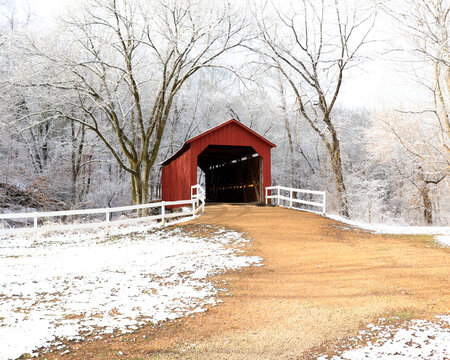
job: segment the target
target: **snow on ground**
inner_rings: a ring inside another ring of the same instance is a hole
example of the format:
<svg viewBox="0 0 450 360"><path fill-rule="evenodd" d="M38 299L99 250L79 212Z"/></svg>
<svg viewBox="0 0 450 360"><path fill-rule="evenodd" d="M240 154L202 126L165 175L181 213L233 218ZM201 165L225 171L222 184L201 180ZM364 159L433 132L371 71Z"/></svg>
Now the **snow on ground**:
<svg viewBox="0 0 450 360"><path fill-rule="evenodd" d="M366 223L347 219L341 216L328 214L326 216L331 219L353 226L376 233L389 234L425 235L435 235L435 240L446 246L450 246L450 226L411 226L388 224Z"/></svg>
<svg viewBox="0 0 450 360"><path fill-rule="evenodd" d="M341 216L328 214L326 216L331 219L357 227L377 233L394 234L399 234L436 235L434 234L450 235L450 226L412 226L404 225L386 224L368 223L357 221L347 219Z"/></svg>
<svg viewBox="0 0 450 360"><path fill-rule="evenodd" d="M444 245L450 247L450 235L437 235L436 237L435 235L435 240Z"/></svg>
<svg viewBox="0 0 450 360"><path fill-rule="evenodd" d="M437 317L434 321L420 320L412 320L405 323L400 327L396 327L392 325L369 325L369 329L361 331L356 339L350 339L349 342L357 342L375 335L374 339L362 347L350 346L350 350L338 351L339 355L329 356L321 356L316 360L444 360L450 358L450 315Z"/></svg>
<svg viewBox="0 0 450 360"><path fill-rule="evenodd" d="M0 360L19 357L24 353L32 353L41 347L56 345L63 349L59 339L71 339L80 340L90 334L100 336L118 331L124 332L132 331L145 324L168 320L205 310L205 306L216 304L218 289L206 277L251 265L261 265L262 258L240 254L249 241L239 233L204 225L207 235L191 234L181 228L148 230L149 226L129 226L116 229L113 237L101 232L68 232L51 235L19 235L0 238Z"/></svg>

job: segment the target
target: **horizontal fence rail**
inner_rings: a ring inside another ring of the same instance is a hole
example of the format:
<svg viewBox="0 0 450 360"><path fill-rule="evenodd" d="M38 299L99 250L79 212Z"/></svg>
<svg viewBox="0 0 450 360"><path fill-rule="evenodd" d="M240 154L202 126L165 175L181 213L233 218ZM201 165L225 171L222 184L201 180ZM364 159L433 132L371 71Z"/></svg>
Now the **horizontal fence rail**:
<svg viewBox="0 0 450 360"><path fill-rule="evenodd" d="M20 213L0 214L0 221L20 219L24 220L33 219L33 227L8 228L0 229L0 234L12 232L21 232L41 230L59 230L98 227L120 224L128 224L150 220L160 220L164 226L167 219L183 217L188 217L186 221L196 217L203 213L205 208L205 194L203 188L197 184L191 187L191 200L161 201L152 203L137 205L107 208L92 209L70 210L43 212ZM47 226L43 225L39 226L38 219L62 218L70 216L77 217L83 215L102 215L104 219L96 222L60 224ZM111 218L112 214L138 210L138 217L113 220ZM145 213L146 209L160 209L159 214L139 216ZM184 206L181 211L170 213L166 211L168 207L179 206Z"/></svg>
<svg viewBox="0 0 450 360"><path fill-rule="evenodd" d="M267 205L270 199L274 199L277 206L293 208L293 204L301 204L309 206L314 208L318 207L324 215L326 212L326 192L322 191L299 189L292 188L281 186L273 186L265 188L265 201ZM305 194L311 197L319 198L319 200L310 200L301 199L301 194ZM287 205L283 204L283 201L289 204ZM305 210L311 211L307 209L301 209Z"/></svg>

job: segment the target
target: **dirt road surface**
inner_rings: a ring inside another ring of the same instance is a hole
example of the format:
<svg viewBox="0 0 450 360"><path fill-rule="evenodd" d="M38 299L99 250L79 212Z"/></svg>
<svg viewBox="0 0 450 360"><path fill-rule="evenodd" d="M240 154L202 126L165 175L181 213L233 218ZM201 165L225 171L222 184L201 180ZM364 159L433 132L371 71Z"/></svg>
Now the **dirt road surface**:
<svg viewBox="0 0 450 360"><path fill-rule="evenodd" d="M381 317L406 319L427 317L450 312L450 250L437 246L427 237L397 237L371 234L314 214L281 208L244 205L209 205L205 214L191 224L211 224L224 226L247 233L253 240L251 254L264 257L264 266L248 268L242 271L221 276L218 280L226 280L229 295L222 293L223 303L202 314L165 324L158 328L146 327L134 333L114 338L72 345L70 354L53 358L108 359L311 359L319 352L327 352L342 338L356 335L359 329Z"/></svg>

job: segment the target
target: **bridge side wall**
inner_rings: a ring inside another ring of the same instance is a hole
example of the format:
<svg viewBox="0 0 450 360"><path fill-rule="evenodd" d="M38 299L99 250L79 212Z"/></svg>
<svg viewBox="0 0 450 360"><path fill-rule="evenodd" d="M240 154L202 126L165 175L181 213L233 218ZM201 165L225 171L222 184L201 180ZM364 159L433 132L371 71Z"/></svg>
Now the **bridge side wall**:
<svg viewBox="0 0 450 360"><path fill-rule="evenodd" d="M191 198L191 173L196 173L197 169L192 169L192 160L191 162L192 153L189 148L186 151L173 161L162 168L162 200L167 201L186 200Z"/></svg>

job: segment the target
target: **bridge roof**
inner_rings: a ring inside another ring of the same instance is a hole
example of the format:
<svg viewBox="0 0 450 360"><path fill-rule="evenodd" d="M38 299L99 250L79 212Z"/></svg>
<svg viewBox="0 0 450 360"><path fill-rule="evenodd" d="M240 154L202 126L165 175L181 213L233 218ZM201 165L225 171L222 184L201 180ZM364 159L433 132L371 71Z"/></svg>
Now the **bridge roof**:
<svg viewBox="0 0 450 360"><path fill-rule="evenodd" d="M247 132L253 135L263 142L268 146L272 148L277 146L271 142L240 122L234 119L225 122L209 130L186 141L183 145L177 152L167 159L159 164L164 167L177 158L189 149L191 144L198 141L214 132L221 131L225 127L229 126L233 124L237 125L243 129Z"/></svg>

